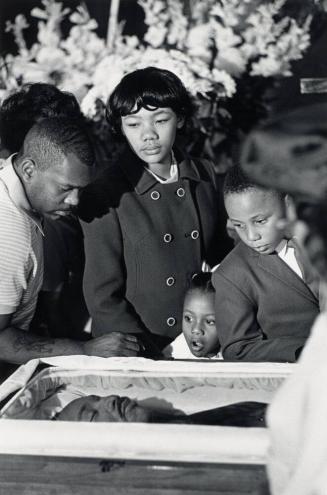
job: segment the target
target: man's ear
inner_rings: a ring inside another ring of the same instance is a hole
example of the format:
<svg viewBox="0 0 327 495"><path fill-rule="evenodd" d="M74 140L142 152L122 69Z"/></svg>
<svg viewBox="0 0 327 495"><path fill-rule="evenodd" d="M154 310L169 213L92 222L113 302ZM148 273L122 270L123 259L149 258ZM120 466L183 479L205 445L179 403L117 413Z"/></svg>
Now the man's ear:
<svg viewBox="0 0 327 495"><path fill-rule="evenodd" d="M180 129L184 126L185 120L185 118L181 116L178 116L177 119L177 128Z"/></svg>
<svg viewBox="0 0 327 495"><path fill-rule="evenodd" d="M27 157L22 160L22 161L20 165L22 179L26 182L30 182L34 177L37 171L37 168L35 162L32 158Z"/></svg>

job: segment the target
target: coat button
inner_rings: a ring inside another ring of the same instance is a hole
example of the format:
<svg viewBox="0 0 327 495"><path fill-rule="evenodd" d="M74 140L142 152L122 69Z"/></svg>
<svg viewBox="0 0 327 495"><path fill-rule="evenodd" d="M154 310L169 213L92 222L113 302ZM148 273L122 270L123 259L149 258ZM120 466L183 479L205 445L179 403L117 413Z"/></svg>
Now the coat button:
<svg viewBox="0 0 327 495"><path fill-rule="evenodd" d="M185 189L181 187L182 188L178 188L176 192L177 196L180 197L184 197L185 195Z"/></svg>
<svg viewBox="0 0 327 495"><path fill-rule="evenodd" d="M191 238L194 240L198 239L199 235L199 231L197 230L193 230L191 233Z"/></svg>
<svg viewBox="0 0 327 495"><path fill-rule="evenodd" d="M155 190L151 192L151 198L154 200L158 200L160 197L160 193L157 191Z"/></svg>
<svg viewBox="0 0 327 495"><path fill-rule="evenodd" d="M167 325L171 327L175 325L176 323L176 319L173 317L169 317L167 320Z"/></svg>
<svg viewBox="0 0 327 495"><path fill-rule="evenodd" d="M166 285L170 287L170 286L174 285L175 281L175 278L173 277L168 277L166 280Z"/></svg>
<svg viewBox="0 0 327 495"><path fill-rule="evenodd" d="M170 243L172 240L172 235L170 233L166 233L165 235L164 233L163 239L165 243Z"/></svg>

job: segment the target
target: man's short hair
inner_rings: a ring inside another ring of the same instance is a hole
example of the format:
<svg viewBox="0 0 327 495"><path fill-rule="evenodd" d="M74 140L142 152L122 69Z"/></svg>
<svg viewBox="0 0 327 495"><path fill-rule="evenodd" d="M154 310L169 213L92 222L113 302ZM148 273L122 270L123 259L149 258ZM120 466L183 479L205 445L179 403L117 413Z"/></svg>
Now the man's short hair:
<svg viewBox="0 0 327 495"><path fill-rule="evenodd" d="M52 165L62 161L63 157L71 153L75 155L81 162L90 167L94 165L95 157L91 140L83 123L78 121L67 121L67 119L57 118L49 118L41 121L34 125L27 134L24 141L23 147L19 153L19 156L29 156L34 159L37 165L41 169L45 169Z"/></svg>
<svg viewBox="0 0 327 495"><path fill-rule="evenodd" d="M66 118L70 120L75 119L85 119L80 109L79 103L74 95L60 90L56 86L46 83L30 83L25 85L19 90L5 98L2 103L0 109L0 131L1 147L6 149L11 153L19 151L23 144L25 136L34 124L45 118Z"/></svg>

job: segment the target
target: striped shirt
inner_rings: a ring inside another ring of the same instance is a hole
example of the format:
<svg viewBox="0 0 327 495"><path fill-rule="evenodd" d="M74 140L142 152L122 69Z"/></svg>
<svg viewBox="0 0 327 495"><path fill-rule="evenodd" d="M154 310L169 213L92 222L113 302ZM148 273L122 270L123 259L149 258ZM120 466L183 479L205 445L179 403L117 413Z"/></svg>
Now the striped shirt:
<svg viewBox="0 0 327 495"><path fill-rule="evenodd" d="M12 157L10 157L1 165L0 176L0 315L12 314L11 325L23 329L27 329L34 314L38 293L41 287L43 275L43 248L42 229L40 218L32 211L21 182L12 165Z"/></svg>

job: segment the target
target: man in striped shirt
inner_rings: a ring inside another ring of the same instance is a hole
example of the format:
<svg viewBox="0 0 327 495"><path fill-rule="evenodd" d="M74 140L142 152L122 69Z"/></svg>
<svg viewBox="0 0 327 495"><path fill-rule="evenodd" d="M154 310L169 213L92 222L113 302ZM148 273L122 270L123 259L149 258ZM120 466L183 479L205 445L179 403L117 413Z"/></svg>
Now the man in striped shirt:
<svg viewBox="0 0 327 495"><path fill-rule="evenodd" d="M127 356L136 354L139 349L135 336L117 333L111 334L85 342L74 341L69 339L55 339L33 335L27 331L34 312L38 293L41 287L43 271L42 219L45 215L55 219L70 214L78 206L80 190L91 181L94 161L93 149L84 127L76 122L69 123L65 120L59 118L43 119L26 134L23 146L19 153L8 158L0 172L0 361L21 364L32 358L59 355L84 354L106 357L120 355Z"/></svg>

